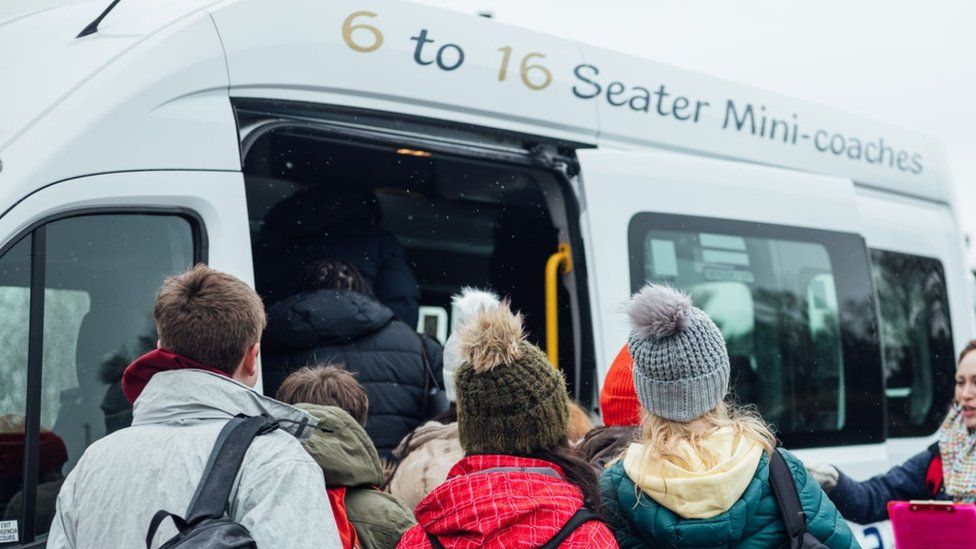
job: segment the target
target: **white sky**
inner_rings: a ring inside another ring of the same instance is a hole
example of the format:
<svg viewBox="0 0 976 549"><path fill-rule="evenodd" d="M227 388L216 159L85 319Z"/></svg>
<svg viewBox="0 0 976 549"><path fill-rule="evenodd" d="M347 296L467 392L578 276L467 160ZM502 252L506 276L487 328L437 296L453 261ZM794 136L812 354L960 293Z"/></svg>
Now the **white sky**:
<svg viewBox="0 0 976 549"><path fill-rule="evenodd" d="M473 14L483 10L491 11L497 20L590 43L790 95L929 134L945 144L960 201L958 209L965 229L976 236L976 14L976 2L969 0L821 0L814 2L788 2L780 0L601 0L417 0L426 3ZM0 13L9 13L78 0L0 0ZM969 255L976 266L976 243Z"/></svg>
<svg viewBox="0 0 976 549"><path fill-rule="evenodd" d="M901 0L820 0L816 2L786 2L779 0L696 1L618 0L418 0L424 3L471 13L491 11L496 20L582 41L778 92L926 133L941 140L946 148L959 198L959 212L966 230L976 235L976 6L971 0L931 0L924 2ZM971 249L971 262L976 266L976 250Z"/></svg>

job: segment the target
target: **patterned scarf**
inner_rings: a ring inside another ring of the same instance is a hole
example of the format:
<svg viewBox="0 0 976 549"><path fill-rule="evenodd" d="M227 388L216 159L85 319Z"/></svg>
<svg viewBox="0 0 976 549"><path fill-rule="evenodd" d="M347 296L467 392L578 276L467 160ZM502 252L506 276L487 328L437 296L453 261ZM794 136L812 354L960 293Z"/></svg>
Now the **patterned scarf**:
<svg viewBox="0 0 976 549"><path fill-rule="evenodd" d="M955 502L976 502L976 433L972 433L965 425L961 413L961 407L954 405L938 432L939 446L943 464L943 472L945 491Z"/></svg>

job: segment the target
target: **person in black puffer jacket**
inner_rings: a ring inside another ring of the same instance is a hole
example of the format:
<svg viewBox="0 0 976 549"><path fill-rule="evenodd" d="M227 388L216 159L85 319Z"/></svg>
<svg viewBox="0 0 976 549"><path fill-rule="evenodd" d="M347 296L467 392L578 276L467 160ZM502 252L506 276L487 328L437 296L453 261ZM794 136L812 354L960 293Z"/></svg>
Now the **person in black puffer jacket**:
<svg viewBox="0 0 976 549"><path fill-rule="evenodd" d="M290 295L293 289L289 277L300 272L316 260L339 260L354 266L367 282L376 300L390 308L398 318L411 327L417 327L420 289L403 247L393 235L381 227L382 213L376 196L371 192L351 186L313 185L279 202L268 213L255 244L255 279L267 304L279 301Z"/></svg>
<svg viewBox="0 0 976 549"><path fill-rule="evenodd" d="M436 342L417 333L373 297L369 286L356 268L342 261L319 261L306 270L299 284L299 293L269 307L267 327L262 341L265 394L274 395L286 375L304 366L318 364L335 364L353 372L366 391L370 406L365 428L382 458L391 459L392 451L405 436L427 419L425 390L435 385L443 388L442 367L442 349Z"/></svg>

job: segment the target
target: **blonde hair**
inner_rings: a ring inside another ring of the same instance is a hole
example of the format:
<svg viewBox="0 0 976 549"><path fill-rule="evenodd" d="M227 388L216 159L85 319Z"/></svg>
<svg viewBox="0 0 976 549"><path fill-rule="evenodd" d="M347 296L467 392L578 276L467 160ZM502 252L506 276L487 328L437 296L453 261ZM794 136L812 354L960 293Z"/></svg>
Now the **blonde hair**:
<svg viewBox="0 0 976 549"><path fill-rule="evenodd" d="M645 412L641 427L641 441L643 445L643 454L641 458L641 467L650 460L667 460L682 464L684 461L677 449L681 443L688 443L693 447L705 466L710 468L718 464L720 456L713 455L702 443L720 429L729 427L734 431L737 443L740 438L746 438L760 445L768 455L772 452L776 443L772 429L752 406L743 406L722 402L712 410L699 418L688 422L677 422Z"/></svg>
<svg viewBox="0 0 976 549"><path fill-rule="evenodd" d="M568 398L569 412L569 424L567 433L567 437L572 446L576 446L586 435L589 431L593 429L593 423L588 412L573 400Z"/></svg>

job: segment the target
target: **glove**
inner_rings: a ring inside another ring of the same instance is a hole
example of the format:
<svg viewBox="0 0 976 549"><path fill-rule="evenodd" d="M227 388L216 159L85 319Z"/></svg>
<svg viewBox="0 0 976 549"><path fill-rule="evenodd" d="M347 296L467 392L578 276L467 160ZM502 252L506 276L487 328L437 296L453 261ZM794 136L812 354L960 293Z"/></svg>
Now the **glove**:
<svg viewBox="0 0 976 549"><path fill-rule="evenodd" d="M814 463L806 466L807 471L810 476L814 478L823 490L828 492L837 486L839 478L839 472L834 466L824 463Z"/></svg>

